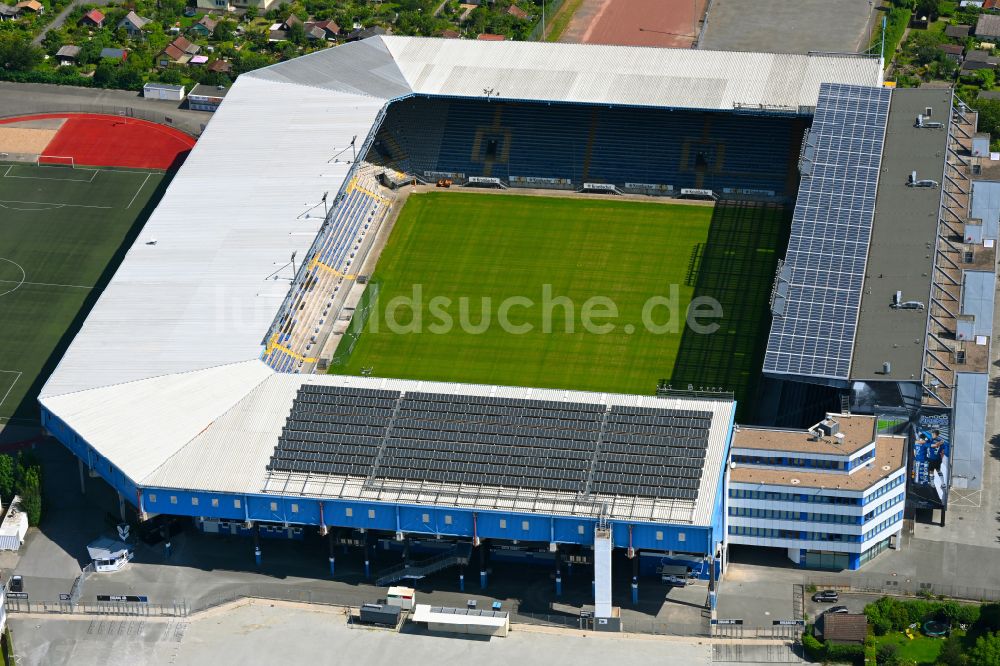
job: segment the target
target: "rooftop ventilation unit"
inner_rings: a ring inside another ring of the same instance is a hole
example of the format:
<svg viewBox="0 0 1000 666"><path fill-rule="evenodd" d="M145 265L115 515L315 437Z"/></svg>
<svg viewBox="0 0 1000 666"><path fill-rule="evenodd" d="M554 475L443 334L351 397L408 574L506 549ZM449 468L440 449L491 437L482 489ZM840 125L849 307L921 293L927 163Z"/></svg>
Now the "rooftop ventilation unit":
<svg viewBox="0 0 1000 666"><path fill-rule="evenodd" d="M923 310L926 305L922 302L913 300L911 301L899 301L892 303L890 307L893 309L912 310Z"/></svg>
<svg viewBox="0 0 1000 666"><path fill-rule="evenodd" d="M839 422L833 419L828 418L818 423L816 429L824 436L835 436L840 432L839 427Z"/></svg>
<svg viewBox="0 0 1000 666"><path fill-rule="evenodd" d="M936 188L940 184L936 181L931 179L918 179L916 171L912 171L907 183L906 183L908 187L924 188Z"/></svg>
<svg viewBox="0 0 1000 666"><path fill-rule="evenodd" d="M943 129L945 125L941 122L927 120L927 117L923 115L917 115L915 125L916 128L933 129Z"/></svg>

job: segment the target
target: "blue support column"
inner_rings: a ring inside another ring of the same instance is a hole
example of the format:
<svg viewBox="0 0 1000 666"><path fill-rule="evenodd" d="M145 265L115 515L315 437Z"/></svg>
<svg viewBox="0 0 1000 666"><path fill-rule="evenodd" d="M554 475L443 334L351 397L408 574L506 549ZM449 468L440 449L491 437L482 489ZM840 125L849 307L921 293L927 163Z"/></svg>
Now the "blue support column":
<svg viewBox="0 0 1000 666"><path fill-rule="evenodd" d="M262 563L262 553L261 549L258 544L255 548L255 562L257 567L260 567Z"/></svg>
<svg viewBox="0 0 1000 666"><path fill-rule="evenodd" d="M259 568L262 563L262 554L260 546L260 531L258 523L254 523L253 528L254 549L255 561L257 567Z"/></svg>
<svg viewBox="0 0 1000 666"><path fill-rule="evenodd" d="M169 558L171 554L171 543L168 539L165 543L165 558Z"/></svg>
<svg viewBox="0 0 1000 666"><path fill-rule="evenodd" d="M480 585L483 590L487 587L487 573L485 569L480 571Z"/></svg>
<svg viewBox="0 0 1000 666"><path fill-rule="evenodd" d="M555 578L555 584L556 596L561 598L562 592L562 581L561 572L557 570Z"/></svg>
<svg viewBox="0 0 1000 666"><path fill-rule="evenodd" d="M332 554L328 559L329 559L329 564L331 578L335 576L335 558Z"/></svg>
<svg viewBox="0 0 1000 666"><path fill-rule="evenodd" d="M461 572L459 576L459 587L461 592L464 592L465 587L464 580L464 572Z"/></svg>
<svg viewBox="0 0 1000 666"><path fill-rule="evenodd" d="M637 577L633 576L631 586L631 590L632 604L635 605L638 603L638 582Z"/></svg>
<svg viewBox="0 0 1000 666"><path fill-rule="evenodd" d="M596 581L592 579L592 591L591 595L592 597L596 596Z"/></svg>
<svg viewBox="0 0 1000 666"><path fill-rule="evenodd" d="M370 579L371 575L370 560L366 549L364 564L364 574L366 579Z"/></svg>
<svg viewBox="0 0 1000 666"><path fill-rule="evenodd" d="M574 562L571 561L567 562L567 577L571 577L573 572L573 563Z"/></svg>

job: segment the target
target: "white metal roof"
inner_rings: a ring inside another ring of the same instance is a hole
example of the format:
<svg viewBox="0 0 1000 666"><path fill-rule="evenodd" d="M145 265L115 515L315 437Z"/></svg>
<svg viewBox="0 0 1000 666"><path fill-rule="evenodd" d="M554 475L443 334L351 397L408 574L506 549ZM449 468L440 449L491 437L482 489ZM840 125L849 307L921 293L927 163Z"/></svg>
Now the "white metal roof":
<svg viewBox="0 0 1000 666"><path fill-rule="evenodd" d="M529 388L331 375L304 375L273 373L257 384L249 394L197 435L184 441L155 471L134 480L148 486L239 493L267 493L429 503L451 506L474 504L477 508L516 509L528 512L594 516L606 505L611 516L641 520L708 524L711 516L735 404L731 402ZM706 411L713 416L697 500L640 500L600 496L592 502L582 502L575 494L554 492L531 495L525 491L511 492L501 488L482 489L474 500L446 484L429 491L426 486L409 486L405 483L379 490L363 487L359 481L336 476L267 472L265 466L273 453L299 387L305 383L413 392L517 398L551 401ZM152 390L164 390L159 380L149 380L160 384ZM255 362L267 372L271 372L262 362ZM253 372L248 366L240 371Z"/></svg>
<svg viewBox="0 0 1000 666"><path fill-rule="evenodd" d="M340 191L351 165L335 156L367 137L388 101L414 94L480 96L487 87L502 98L726 110L743 105L801 109L815 106L821 81L880 85L879 61L868 58L742 53L604 46L450 40L382 36L325 50L241 76L233 86L41 392L40 402L135 481L223 490L261 491L264 468L301 377L275 376L258 360L263 338L288 290L291 253L305 254L323 221L315 212L324 193ZM654 517L694 518L691 506L660 508ZM481 387L476 390L523 395L528 389ZM705 483L715 484L721 460L712 460ZM226 418L231 409L242 413L240 419ZM136 424L141 424L143 437L134 437Z"/></svg>
<svg viewBox="0 0 1000 666"><path fill-rule="evenodd" d="M433 607L428 604L416 604L412 621L457 625L471 625L501 627L508 624L508 615L507 611L478 610L438 607Z"/></svg>

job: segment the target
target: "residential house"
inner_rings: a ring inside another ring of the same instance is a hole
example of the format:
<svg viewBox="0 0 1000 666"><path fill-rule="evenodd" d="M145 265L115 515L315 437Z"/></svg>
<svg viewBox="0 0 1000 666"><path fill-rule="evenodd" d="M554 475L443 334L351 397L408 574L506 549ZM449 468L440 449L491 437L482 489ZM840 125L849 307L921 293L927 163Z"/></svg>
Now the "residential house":
<svg viewBox="0 0 1000 666"><path fill-rule="evenodd" d="M0 21L6 20L10 20L16 18L18 14L18 10L14 7L6 4L0 3Z"/></svg>
<svg viewBox="0 0 1000 666"><path fill-rule="evenodd" d="M956 62L961 63L963 60L964 47L962 45L954 44L944 44L939 47L948 57Z"/></svg>
<svg viewBox="0 0 1000 666"><path fill-rule="evenodd" d="M151 19L145 18L138 15L133 11L129 11L127 15L117 24L117 29L124 29L130 39L137 39L143 36L142 30L147 24L151 22Z"/></svg>
<svg viewBox="0 0 1000 666"><path fill-rule="evenodd" d="M957 39L964 39L972 34L972 26L964 24L957 25L952 25L946 26L944 33L946 37Z"/></svg>
<svg viewBox="0 0 1000 666"><path fill-rule="evenodd" d="M356 28L346 36L345 41L350 42L363 40L372 37L390 34L385 28L378 26L365 28Z"/></svg>
<svg viewBox="0 0 1000 666"><path fill-rule="evenodd" d="M280 25L279 29L287 31L296 25L302 26L304 22L300 19L293 13L288 16Z"/></svg>
<svg viewBox="0 0 1000 666"><path fill-rule="evenodd" d="M461 38L461 34L457 31L450 29L446 29L441 32L440 37L446 39L457 39Z"/></svg>
<svg viewBox="0 0 1000 666"><path fill-rule="evenodd" d="M992 55L991 52L983 50L972 50L967 53L962 64L961 74L965 74L983 69L996 69L1000 63L1000 58Z"/></svg>
<svg viewBox="0 0 1000 666"><path fill-rule="evenodd" d="M105 15L97 9L93 9L84 14L84 15L79 22L80 25L86 25L98 28L102 28L105 19Z"/></svg>
<svg viewBox="0 0 1000 666"><path fill-rule="evenodd" d="M226 11L245 10L251 6L256 8L260 14L265 13L276 6L280 5L280 0L197 0L197 8L204 10L217 10Z"/></svg>
<svg viewBox="0 0 1000 666"><path fill-rule="evenodd" d="M44 6L37 0L23 0L14 5L18 15L30 14L44 14Z"/></svg>
<svg viewBox="0 0 1000 666"><path fill-rule="evenodd" d="M63 45L57 52L55 56L60 65L71 65L76 64L81 50L81 46L71 45Z"/></svg>
<svg viewBox="0 0 1000 666"><path fill-rule="evenodd" d="M321 40L335 40L340 28L333 20L326 20L322 21L305 21L304 27L307 38L318 41Z"/></svg>
<svg viewBox="0 0 1000 666"><path fill-rule="evenodd" d="M232 71L232 65L227 61L220 59L216 59L208 64L206 68L209 71L229 75Z"/></svg>
<svg viewBox="0 0 1000 666"><path fill-rule="evenodd" d="M503 35L487 33L482 33L477 36L476 40L485 41L505 41L506 37Z"/></svg>
<svg viewBox="0 0 1000 666"><path fill-rule="evenodd" d="M206 14L198 22L194 23L190 29L191 33L204 37L208 37L214 34L214 31L219 21Z"/></svg>
<svg viewBox="0 0 1000 666"><path fill-rule="evenodd" d="M526 20L529 14L519 7L512 4L508 8L506 13L511 16L520 20Z"/></svg>
<svg viewBox="0 0 1000 666"><path fill-rule="evenodd" d="M124 61L128 58L128 53L126 50L118 48L103 48L100 53L100 59L110 59L120 61Z"/></svg>
<svg viewBox="0 0 1000 666"><path fill-rule="evenodd" d="M1000 15L996 14L981 14L976 24L975 33L976 37L982 40L994 41L1000 38Z"/></svg>
<svg viewBox="0 0 1000 666"><path fill-rule="evenodd" d="M339 36L341 29L339 25L332 20L324 20L322 21L314 22L314 26L322 29L325 33L325 38L328 40L334 40Z"/></svg>
<svg viewBox="0 0 1000 666"><path fill-rule="evenodd" d="M164 49L157 58L157 64L161 67L166 67L172 64L187 64L191 59L191 57L198 54L201 48L199 45L192 43L183 36L178 36L169 44Z"/></svg>
<svg viewBox="0 0 1000 666"><path fill-rule="evenodd" d="M1000 8L1000 0L984 0L982 7L983 10L994 11Z"/></svg>
<svg viewBox="0 0 1000 666"><path fill-rule="evenodd" d="M860 613L823 613L819 618L815 626L816 635L829 643L852 645L863 645L867 635L867 619L865 615Z"/></svg>
<svg viewBox="0 0 1000 666"><path fill-rule="evenodd" d="M271 24L268 35L269 42L278 42L288 40L288 35L287 30L282 29L280 23L276 23L272 25Z"/></svg>

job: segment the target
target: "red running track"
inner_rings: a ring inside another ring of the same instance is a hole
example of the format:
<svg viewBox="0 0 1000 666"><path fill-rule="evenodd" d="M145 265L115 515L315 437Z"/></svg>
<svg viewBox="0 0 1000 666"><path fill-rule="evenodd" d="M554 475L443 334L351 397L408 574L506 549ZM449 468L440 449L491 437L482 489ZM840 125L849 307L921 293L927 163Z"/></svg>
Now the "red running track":
<svg viewBox="0 0 1000 666"><path fill-rule="evenodd" d="M179 166L195 144L194 138L176 129L139 119L97 114L75 113L54 113L24 116L0 120L0 124L51 118L65 118L66 120L45 150L44 155L73 157L75 163L81 165L157 169L165 170Z"/></svg>

